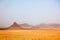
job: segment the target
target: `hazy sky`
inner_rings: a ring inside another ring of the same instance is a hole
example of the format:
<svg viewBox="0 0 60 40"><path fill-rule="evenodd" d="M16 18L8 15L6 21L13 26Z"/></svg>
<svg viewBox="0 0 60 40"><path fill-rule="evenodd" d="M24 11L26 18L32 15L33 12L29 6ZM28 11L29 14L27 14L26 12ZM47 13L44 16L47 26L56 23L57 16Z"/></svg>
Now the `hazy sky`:
<svg viewBox="0 0 60 40"><path fill-rule="evenodd" d="M4 26L2 25L6 26L7 24L7 26L11 24L15 21L18 23L25 23L34 24L47 23L60 23L60 0L0 0L0 26Z"/></svg>

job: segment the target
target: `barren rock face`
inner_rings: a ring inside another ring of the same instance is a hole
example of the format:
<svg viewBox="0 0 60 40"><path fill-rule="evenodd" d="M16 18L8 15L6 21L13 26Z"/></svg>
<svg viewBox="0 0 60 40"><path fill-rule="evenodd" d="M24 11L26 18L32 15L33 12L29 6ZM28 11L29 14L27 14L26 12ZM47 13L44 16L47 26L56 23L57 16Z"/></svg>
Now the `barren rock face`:
<svg viewBox="0 0 60 40"><path fill-rule="evenodd" d="M7 29L13 29L11 30L16 29L20 29L20 25L15 22Z"/></svg>

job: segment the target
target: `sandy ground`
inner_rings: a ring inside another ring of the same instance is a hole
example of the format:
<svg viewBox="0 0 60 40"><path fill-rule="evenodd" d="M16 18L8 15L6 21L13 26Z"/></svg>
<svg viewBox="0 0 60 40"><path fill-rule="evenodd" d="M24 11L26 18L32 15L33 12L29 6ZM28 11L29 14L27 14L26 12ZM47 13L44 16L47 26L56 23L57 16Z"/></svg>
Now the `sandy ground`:
<svg viewBox="0 0 60 40"><path fill-rule="evenodd" d="M0 30L0 40L60 40L60 30L54 30L50 29L52 30L46 29L41 29L39 30Z"/></svg>

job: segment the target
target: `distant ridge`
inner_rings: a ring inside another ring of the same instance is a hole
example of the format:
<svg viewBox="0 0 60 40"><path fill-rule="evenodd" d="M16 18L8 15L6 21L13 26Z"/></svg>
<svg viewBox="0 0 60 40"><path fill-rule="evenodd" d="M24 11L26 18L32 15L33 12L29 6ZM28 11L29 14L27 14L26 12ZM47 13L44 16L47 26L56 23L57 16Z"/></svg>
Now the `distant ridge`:
<svg viewBox="0 0 60 40"><path fill-rule="evenodd" d="M15 22L7 29L20 29L20 25Z"/></svg>
<svg viewBox="0 0 60 40"><path fill-rule="evenodd" d="M21 28L24 29L32 29L32 25L27 24L29 23L23 23L25 24L21 24Z"/></svg>
<svg viewBox="0 0 60 40"><path fill-rule="evenodd" d="M27 30L31 29L29 30L36 29L60 29L60 24L43 24L33 25L35 26L31 25L27 24L29 23L19 24L15 22L13 24L6 28L0 28L0 30L20 30L21 29L22 30L27 29L25 30L29 29Z"/></svg>

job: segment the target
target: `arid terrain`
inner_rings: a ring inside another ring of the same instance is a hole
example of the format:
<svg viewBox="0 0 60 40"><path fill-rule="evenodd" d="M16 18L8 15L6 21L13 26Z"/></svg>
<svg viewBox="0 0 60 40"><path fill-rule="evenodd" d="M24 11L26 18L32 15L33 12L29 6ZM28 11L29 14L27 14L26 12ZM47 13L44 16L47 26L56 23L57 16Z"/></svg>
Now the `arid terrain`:
<svg viewBox="0 0 60 40"><path fill-rule="evenodd" d="M44 29L46 30L42 29L40 30L0 30L0 40L60 40L60 30L52 30Z"/></svg>
<svg viewBox="0 0 60 40"><path fill-rule="evenodd" d="M0 40L60 40L60 27L59 29L60 25L55 25L57 24L51 25L47 25L41 24L43 25L38 25L34 26L26 24L27 23L23 24L20 24L20 25L15 22L16 23L14 23L10 26L7 28L0 28Z"/></svg>

